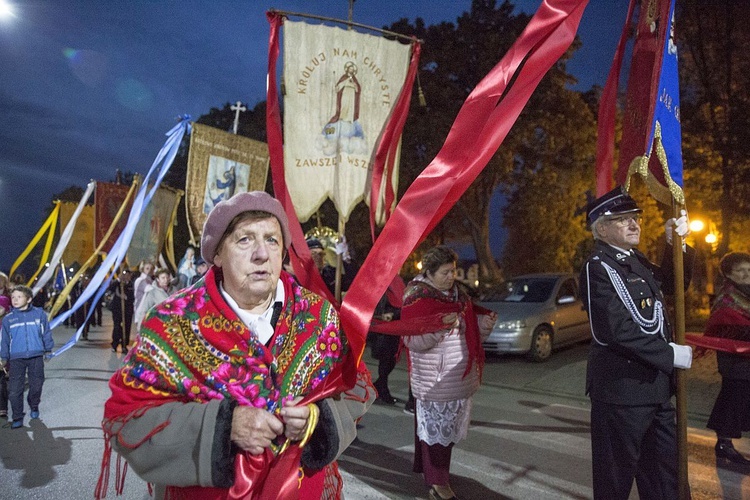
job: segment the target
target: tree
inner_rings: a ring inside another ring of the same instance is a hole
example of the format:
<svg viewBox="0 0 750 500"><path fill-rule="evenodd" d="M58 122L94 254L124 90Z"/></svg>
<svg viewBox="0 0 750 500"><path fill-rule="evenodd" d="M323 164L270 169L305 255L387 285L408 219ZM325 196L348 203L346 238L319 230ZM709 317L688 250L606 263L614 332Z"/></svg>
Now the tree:
<svg viewBox="0 0 750 500"><path fill-rule="evenodd" d="M680 51L681 118L684 141L684 157L686 183L692 186L690 202L709 215L718 214L720 233L719 255L724 254L737 245L738 249L747 247L746 232L738 232L743 228L747 230L747 215L750 211L750 58L744 48L750 43L750 2L746 0L725 0L708 4L694 0L686 0L681 6L676 25Z"/></svg>

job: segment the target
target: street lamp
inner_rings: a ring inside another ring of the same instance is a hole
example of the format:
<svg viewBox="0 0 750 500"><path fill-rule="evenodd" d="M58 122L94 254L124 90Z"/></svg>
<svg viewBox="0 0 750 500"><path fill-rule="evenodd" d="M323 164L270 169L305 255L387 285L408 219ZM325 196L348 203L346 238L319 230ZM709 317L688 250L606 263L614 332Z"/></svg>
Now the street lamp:
<svg viewBox="0 0 750 500"><path fill-rule="evenodd" d="M13 8L11 4L5 0L0 0L0 20L9 19L7 18L15 17L15 13Z"/></svg>
<svg viewBox="0 0 750 500"><path fill-rule="evenodd" d="M710 302L715 292L714 287L713 250L715 250L718 239L714 225L710 218L707 223L700 219L692 219L689 225L690 230L693 235L697 247L705 243L703 248L706 268L706 275L705 292L708 297Z"/></svg>

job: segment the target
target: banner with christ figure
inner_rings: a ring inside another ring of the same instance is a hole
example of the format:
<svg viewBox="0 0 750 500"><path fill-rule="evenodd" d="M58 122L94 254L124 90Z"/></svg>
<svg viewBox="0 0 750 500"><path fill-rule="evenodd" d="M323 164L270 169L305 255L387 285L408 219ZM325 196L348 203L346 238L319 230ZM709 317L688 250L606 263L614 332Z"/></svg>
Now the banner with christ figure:
<svg viewBox="0 0 750 500"><path fill-rule="evenodd" d="M640 9L627 88L617 182L627 186L632 175L638 174L643 177L652 196L661 203L671 204L673 197L679 204L684 204L683 183L677 47L675 43L674 8L676 0L640 0Z"/></svg>
<svg viewBox="0 0 750 500"><path fill-rule="evenodd" d="M199 244L203 225L208 214L217 203L230 197L236 193L265 189L269 159L268 148L265 143L201 124L194 123L191 135L186 184L186 207L188 224L192 243Z"/></svg>
<svg viewBox="0 0 750 500"><path fill-rule="evenodd" d="M381 37L333 27L284 20L284 77L286 92L284 99L284 156L285 180L298 217L304 223L328 197L333 201L341 218L345 221L357 203L365 198L369 201L368 183L376 148L401 93L409 67L412 46ZM397 175L389 175L387 179L397 183ZM397 144L401 135L387 139ZM395 159L393 173L397 171L398 160Z"/></svg>
<svg viewBox="0 0 750 500"><path fill-rule="evenodd" d="M142 261L147 259L156 262L163 248L171 227L174 223L177 208L183 191L165 187L159 187L136 225L127 253L127 260L131 267L137 266Z"/></svg>

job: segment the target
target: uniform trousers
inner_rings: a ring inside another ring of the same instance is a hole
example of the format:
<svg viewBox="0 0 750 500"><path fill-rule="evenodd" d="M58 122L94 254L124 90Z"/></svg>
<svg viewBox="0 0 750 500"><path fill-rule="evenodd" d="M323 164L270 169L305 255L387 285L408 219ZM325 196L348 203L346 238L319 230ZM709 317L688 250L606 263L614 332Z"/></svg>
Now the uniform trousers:
<svg viewBox="0 0 750 500"><path fill-rule="evenodd" d="M635 478L640 500L669 500L678 498L678 462L675 411L670 401L656 405L628 406L605 403L591 400L591 435L594 500L627 500Z"/></svg>
<svg viewBox="0 0 750 500"><path fill-rule="evenodd" d="M27 372L28 372L29 388L27 399L30 409L33 411L38 409L40 403L43 385L45 377L44 370L44 360L42 355L30 358L11 359L9 363L9 399L12 410L12 416L13 420L22 420L25 414L24 411L23 396Z"/></svg>
<svg viewBox="0 0 750 500"><path fill-rule="evenodd" d="M123 330L123 318L120 308L113 308L112 311L113 329L112 334L112 341L111 345L113 349L120 345L125 348L127 348L130 342L130 336L133 317L133 313L132 309L126 307L126 311L124 321L125 328Z"/></svg>

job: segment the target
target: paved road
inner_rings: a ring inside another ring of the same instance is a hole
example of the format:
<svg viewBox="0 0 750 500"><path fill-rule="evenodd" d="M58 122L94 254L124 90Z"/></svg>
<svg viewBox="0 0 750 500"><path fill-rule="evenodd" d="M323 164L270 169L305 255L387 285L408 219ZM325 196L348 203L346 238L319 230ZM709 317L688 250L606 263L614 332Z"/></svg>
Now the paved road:
<svg viewBox="0 0 750 500"><path fill-rule="evenodd" d="M475 397L469 438L455 447L451 482L463 499L582 499L591 497L588 401L582 393L587 346L577 346L555 354L547 364L532 364L519 357L491 357L487 363L484 384ZM28 422L23 430L0 429L0 499L91 499L101 464L102 443L100 426L103 402L110 394L106 383L123 358L109 349L109 326L93 329L90 338L48 363L40 420ZM413 448L413 415L403 413L401 404L394 407L375 405L361 422L359 438L339 461L346 481L345 494L348 499L405 499L426 498L426 490L420 477L410 471ZM710 356L698 361L688 382L690 479L694 498L750 499L750 477L738 471L717 468L713 456L714 437L705 430L705 422L718 386L714 359ZM145 483L130 471L121 499L149 499ZM393 375L391 384L395 397L407 397L405 365L400 363ZM73 334L73 329L59 328L53 333L60 346ZM750 445L741 440L737 447L750 455ZM110 486L109 497L115 497Z"/></svg>

